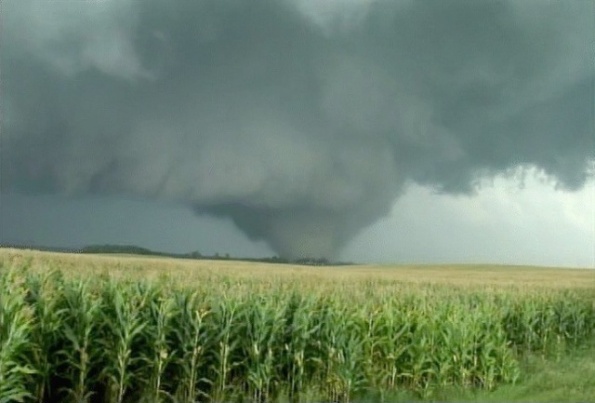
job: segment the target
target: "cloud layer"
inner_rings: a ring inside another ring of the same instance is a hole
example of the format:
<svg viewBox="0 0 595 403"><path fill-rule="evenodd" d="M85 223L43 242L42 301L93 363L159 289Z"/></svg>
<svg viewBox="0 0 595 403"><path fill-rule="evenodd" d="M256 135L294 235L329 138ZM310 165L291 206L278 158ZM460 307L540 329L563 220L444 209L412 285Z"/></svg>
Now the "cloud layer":
<svg viewBox="0 0 595 403"><path fill-rule="evenodd" d="M0 163L5 188L29 193L120 194L185 203L197 213L229 217L251 238L264 240L283 256L332 256L363 228L386 215L407 184L416 183L450 193L470 193L483 178L525 167L537 167L563 188L578 189L585 183L593 158L595 123L593 56L593 2L494 1L486 2L452 0L444 2L383 1L240 0L55 2L28 0L9 0L2 3L2 153Z"/></svg>

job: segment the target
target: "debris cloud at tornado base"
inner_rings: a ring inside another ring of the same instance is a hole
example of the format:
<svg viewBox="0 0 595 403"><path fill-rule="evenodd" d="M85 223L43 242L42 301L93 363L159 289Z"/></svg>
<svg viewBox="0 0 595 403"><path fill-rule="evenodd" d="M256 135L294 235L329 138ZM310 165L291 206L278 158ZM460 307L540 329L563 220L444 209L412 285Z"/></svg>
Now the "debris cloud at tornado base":
<svg viewBox="0 0 595 403"><path fill-rule="evenodd" d="M496 1L484 2L451 0L446 2L387 1L242 0L54 2L31 0L9 0L2 3L1 54L2 151L0 165L4 190L32 193L64 192L74 195L124 195L184 203L198 213L230 218L249 238L265 240L282 257L332 257L363 228L385 216L409 183L416 183L449 193L471 193L482 179L526 167L542 171L564 189L579 189L590 175L594 146L593 2Z"/></svg>

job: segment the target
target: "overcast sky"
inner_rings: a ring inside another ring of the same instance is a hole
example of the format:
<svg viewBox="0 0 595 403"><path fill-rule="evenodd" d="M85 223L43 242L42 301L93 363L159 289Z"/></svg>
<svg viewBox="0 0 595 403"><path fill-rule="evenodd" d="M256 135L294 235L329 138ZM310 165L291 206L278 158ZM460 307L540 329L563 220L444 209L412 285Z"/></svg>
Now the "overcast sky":
<svg viewBox="0 0 595 403"><path fill-rule="evenodd" d="M320 256L357 261L390 262L482 262L595 267L595 2L589 0L565 1L256 0L148 1L126 0L80 1L4 0L0 14L1 134L0 242L76 247L93 243L123 243L176 252L228 253L238 256Z"/></svg>

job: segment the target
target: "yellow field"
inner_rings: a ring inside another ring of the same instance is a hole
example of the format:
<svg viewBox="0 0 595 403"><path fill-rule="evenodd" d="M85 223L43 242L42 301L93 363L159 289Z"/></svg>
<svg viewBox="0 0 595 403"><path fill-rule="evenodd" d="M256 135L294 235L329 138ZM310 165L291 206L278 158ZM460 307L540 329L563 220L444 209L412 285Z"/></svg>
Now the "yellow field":
<svg viewBox="0 0 595 403"><path fill-rule="evenodd" d="M343 286L350 283L360 284L362 280L388 285L405 284L437 284L461 286L540 288L571 289L595 289L595 270L545 267L484 265L360 265L315 267L298 265L216 260L198 260L120 255L95 255L59 253L0 248L0 263L5 262L11 266L29 261L32 270L59 269L68 274L108 274L115 277L127 277L147 279L163 277L165 275L180 279L186 285L201 281L206 277L220 276L233 278L239 281L298 281L310 285L322 285L339 284Z"/></svg>
<svg viewBox="0 0 595 403"><path fill-rule="evenodd" d="M25 397L38 401L86 401L91 394L106 402L168 401L163 396L186 402L256 401L261 402L378 401L389 395L404 392L417 398L437 399L452 388L467 391L492 391L503 385L514 385L521 375L521 362L526 355L557 356L591 345L595 331L595 270L482 265L399 266L365 265L321 267L230 261L217 261L126 256L53 253L0 248L0 369L0 402Z"/></svg>

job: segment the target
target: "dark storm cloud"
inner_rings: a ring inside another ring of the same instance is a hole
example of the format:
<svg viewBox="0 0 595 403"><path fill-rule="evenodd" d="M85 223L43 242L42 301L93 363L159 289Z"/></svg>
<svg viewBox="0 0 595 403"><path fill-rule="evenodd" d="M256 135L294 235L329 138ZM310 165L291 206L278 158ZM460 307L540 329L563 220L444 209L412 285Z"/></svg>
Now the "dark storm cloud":
<svg viewBox="0 0 595 403"><path fill-rule="evenodd" d="M289 256L331 256L361 229L386 214L406 184L412 181L448 192L470 192L479 179L519 167L535 166L552 176L561 187L578 188L585 182L593 155L594 112L593 95L593 2L584 0L570 2L522 1L271 1L133 1L63 2L8 0L2 3L2 169L4 188L30 192L68 192L74 194L122 194L183 202L199 213L230 217L249 237L266 240L277 252Z"/></svg>

